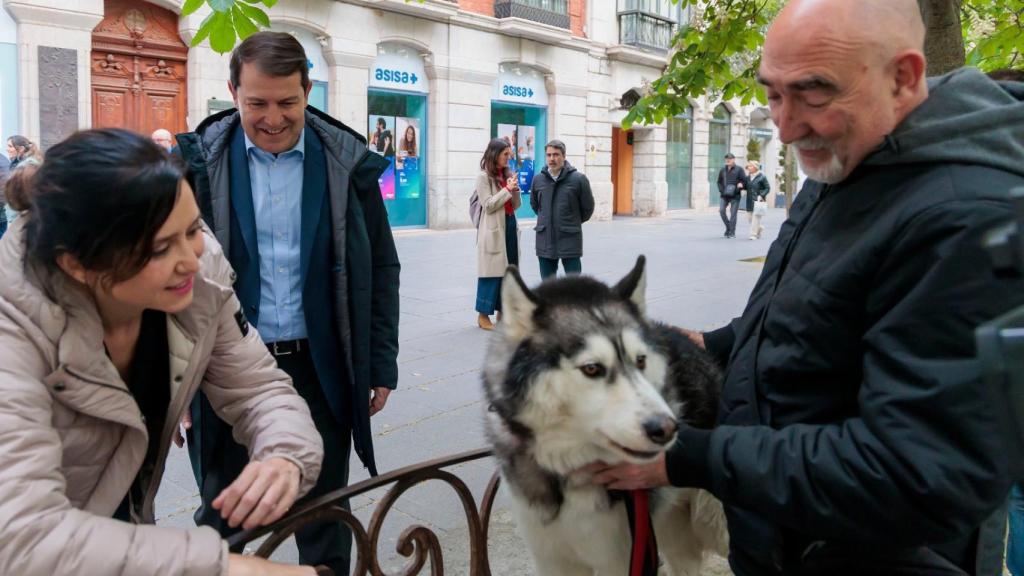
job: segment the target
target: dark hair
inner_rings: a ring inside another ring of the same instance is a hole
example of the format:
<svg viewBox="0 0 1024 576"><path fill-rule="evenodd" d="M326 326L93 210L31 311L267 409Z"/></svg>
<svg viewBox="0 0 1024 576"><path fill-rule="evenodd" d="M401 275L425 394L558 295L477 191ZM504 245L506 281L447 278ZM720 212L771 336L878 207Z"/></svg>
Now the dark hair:
<svg viewBox="0 0 1024 576"><path fill-rule="evenodd" d="M38 155L38 150L34 143L26 137L21 135L13 135L7 140L16 148L24 148L25 150L24 154L18 157L21 158L34 157Z"/></svg>
<svg viewBox="0 0 1024 576"><path fill-rule="evenodd" d="M376 126L379 128L386 128L386 120L382 117L378 117L376 122Z"/></svg>
<svg viewBox="0 0 1024 576"><path fill-rule="evenodd" d="M564 157L566 153L566 145L560 140L554 139L545 144L545 154L548 147L549 148L554 148L560 151Z"/></svg>
<svg viewBox="0 0 1024 576"><path fill-rule="evenodd" d="M986 73L992 80L1001 81L1024 82L1024 70L1007 68L997 70Z"/></svg>
<svg viewBox="0 0 1024 576"><path fill-rule="evenodd" d="M299 71L301 78L301 84L304 90L309 87L309 65L304 49L297 39L288 33L263 31L249 36L233 50L230 60L230 82L237 89L240 85L240 75L243 64L250 63L254 64L265 74L275 77L287 77Z"/></svg>
<svg viewBox="0 0 1024 576"><path fill-rule="evenodd" d="M178 162L148 138L122 129L98 129L78 132L49 149L44 163L36 169L16 170L7 184L19 203L14 208L29 210L26 226L26 259L52 269L56 266L57 257L64 252L73 256L85 269L102 274L105 282L113 284L131 277L144 267L151 259L154 237L171 213L179 194L179 185L185 175Z"/></svg>
<svg viewBox="0 0 1024 576"><path fill-rule="evenodd" d="M490 141L480 161L480 168L486 172L489 176L500 180L508 177L510 171L507 166L503 169L498 166L498 158L505 149L511 148L510 142L503 138L493 138Z"/></svg>

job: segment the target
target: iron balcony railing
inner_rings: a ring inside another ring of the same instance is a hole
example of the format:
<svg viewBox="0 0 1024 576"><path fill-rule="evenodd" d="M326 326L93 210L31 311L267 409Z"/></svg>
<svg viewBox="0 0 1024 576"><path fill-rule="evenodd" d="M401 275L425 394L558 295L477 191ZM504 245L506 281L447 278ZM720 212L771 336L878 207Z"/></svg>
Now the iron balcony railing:
<svg viewBox="0 0 1024 576"><path fill-rule="evenodd" d="M495 17L500 18L517 17L566 29L570 29L570 19L568 11L568 0L495 0L494 7Z"/></svg>

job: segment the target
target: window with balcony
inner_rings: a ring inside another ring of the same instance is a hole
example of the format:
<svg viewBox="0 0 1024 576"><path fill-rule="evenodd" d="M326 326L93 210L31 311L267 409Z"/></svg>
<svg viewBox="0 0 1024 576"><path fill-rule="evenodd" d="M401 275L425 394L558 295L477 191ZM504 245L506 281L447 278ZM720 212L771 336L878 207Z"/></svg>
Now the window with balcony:
<svg viewBox="0 0 1024 576"><path fill-rule="evenodd" d="M570 29L570 22L568 0L495 0L494 7L495 17L499 18L516 17L534 21L566 29Z"/></svg>
<svg viewBox="0 0 1024 576"><path fill-rule="evenodd" d="M671 46L673 37L679 26L689 21L689 7L683 7L669 0L618 0L618 15L620 38L620 44L635 46L646 50L667 51Z"/></svg>

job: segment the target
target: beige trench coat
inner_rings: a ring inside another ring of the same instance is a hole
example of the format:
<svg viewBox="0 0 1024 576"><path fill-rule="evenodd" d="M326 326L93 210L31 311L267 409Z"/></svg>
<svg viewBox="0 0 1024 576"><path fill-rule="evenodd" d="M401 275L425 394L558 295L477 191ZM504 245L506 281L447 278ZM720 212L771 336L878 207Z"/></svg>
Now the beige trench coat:
<svg viewBox="0 0 1024 576"><path fill-rule="evenodd" d="M511 199L514 208L518 209L522 203L520 192L511 192L503 187L499 188L486 172L481 171L477 176L475 187L482 209L482 213L477 233L478 277L503 277L508 266L505 237L506 233L506 217L503 205ZM517 228L517 240L520 233Z"/></svg>
<svg viewBox="0 0 1024 576"><path fill-rule="evenodd" d="M139 471L148 447L148 434L139 407L104 351L102 324L90 296L61 273L24 267L24 217L0 240L0 269L5 271L0 287L0 574L24 576L208 576L226 574L228 549L216 531L208 527L185 529L153 526L153 504L174 430L198 388L202 388L221 417L234 426L235 438L248 446L252 459L285 458L297 464L302 472L301 495L312 487L319 473L323 448L307 407L284 372L280 371L255 331L235 314L241 307L231 288L233 273L215 240L208 234L200 271L194 281L194 301L186 310L168 317L171 399L153 475L143 479L145 496L131 511L138 524L111 519Z"/></svg>

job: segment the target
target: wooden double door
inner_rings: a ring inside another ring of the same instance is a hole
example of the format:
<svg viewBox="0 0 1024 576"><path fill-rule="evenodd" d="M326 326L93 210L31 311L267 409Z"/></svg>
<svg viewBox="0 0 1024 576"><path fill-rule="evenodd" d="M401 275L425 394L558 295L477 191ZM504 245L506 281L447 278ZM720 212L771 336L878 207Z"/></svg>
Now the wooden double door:
<svg viewBox="0 0 1024 576"><path fill-rule="evenodd" d="M105 18L93 31L91 59L92 125L97 128L112 127L130 129L147 135L159 128L168 129L172 134L187 131L186 68L188 49L178 35L178 18L174 13L139 0L104 0Z"/></svg>

